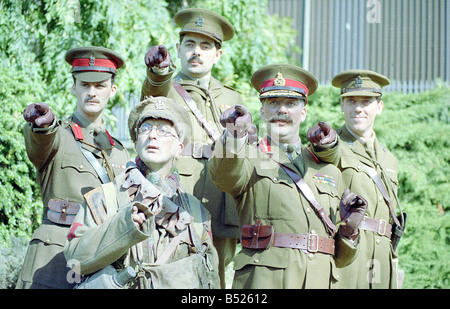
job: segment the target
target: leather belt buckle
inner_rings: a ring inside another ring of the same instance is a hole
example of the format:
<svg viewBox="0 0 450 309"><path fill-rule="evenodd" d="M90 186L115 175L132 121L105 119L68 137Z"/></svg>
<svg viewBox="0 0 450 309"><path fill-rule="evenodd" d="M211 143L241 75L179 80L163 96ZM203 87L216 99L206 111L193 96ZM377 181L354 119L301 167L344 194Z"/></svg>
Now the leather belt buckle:
<svg viewBox="0 0 450 309"><path fill-rule="evenodd" d="M198 143L194 142L193 144L192 142L192 157L196 159L201 159L203 156L203 145L202 143Z"/></svg>
<svg viewBox="0 0 450 309"><path fill-rule="evenodd" d="M60 207L61 212L60 215L60 220L59 218L58 223L65 222L66 220L68 205L69 204L68 197L61 202Z"/></svg>
<svg viewBox="0 0 450 309"><path fill-rule="evenodd" d="M380 218L378 222L377 234L381 236L385 236L386 234L387 222L384 220Z"/></svg>
<svg viewBox="0 0 450 309"><path fill-rule="evenodd" d="M319 238L317 234L309 233L308 232L307 243L307 250L312 253L314 253L318 252L319 248ZM314 244L315 242L315 246L313 246Z"/></svg>

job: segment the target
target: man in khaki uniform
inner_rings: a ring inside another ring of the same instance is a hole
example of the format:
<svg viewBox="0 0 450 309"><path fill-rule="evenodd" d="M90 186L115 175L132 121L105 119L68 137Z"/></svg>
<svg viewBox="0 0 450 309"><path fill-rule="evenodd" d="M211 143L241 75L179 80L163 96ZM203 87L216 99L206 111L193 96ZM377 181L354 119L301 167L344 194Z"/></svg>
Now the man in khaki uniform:
<svg viewBox="0 0 450 309"><path fill-rule="evenodd" d="M114 80L118 69L124 65L120 55L113 51L102 47L80 47L68 51L65 58L72 67L74 83L71 90L77 96L77 107L74 113L64 121L56 119L49 106L44 103L34 103L27 106L24 112L24 118L29 123L24 126L24 133L27 153L31 162L35 165L37 172L37 180L40 186L44 208L42 224L33 234L16 288L70 288L75 284L66 278L68 270L62 251L69 228L83 200L83 195L99 185L110 181L124 170L129 154L119 141L111 137L105 129L105 123L102 117L104 109L109 99L114 96L117 90Z"/></svg>
<svg viewBox="0 0 450 309"><path fill-rule="evenodd" d="M85 195L86 202L77 215L68 236L69 242L64 251L66 259L74 266L73 270L84 276L98 272L83 284L88 288L107 288L98 284L94 279L102 275L112 274L129 266L138 274L128 283L127 288L220 288L217 270L218 262L217 252L212 243L209 214L194 196L184 192L179 185L179 177L173 165L173 159L181 153L185 144L189 141L190 131L189 115L186 110L175 101L164 97L152 97L141 102L131 111L128 124L138 157L135 162L129 162L125 173L116 177L113 183L100 186Z"/></svg>
<svg viewBox="0 0 450 309"><path fill-rule="evenodd" d="M397 235L393 236L395 225L399 227L404 220L396 218L395 211L398 205L397 191L398 187L398 161L378 140L373 129L375 118L382 113L384 104L381 98L382 94L382 87L387 86L389 81L385 76L368 70L349 70L336 75L332 81L332 85L341 89L341 108L345 118L345 124L335 132L328 124L322 122L312 127L308 133L308 138L314 145L314 153L322 160L336 165L342 172L344 183L354 192L362 195L368 200L368 208L360 229L360 251L358 257L353 263L342 269L341 274L340 288L397 288L397 269L398 263L397 252L393 246L399 240ZM401 234L403 230L396 230Z"/></svg>
<svg viewBox="0 0 450 309"><path fill-rule="evenodd" d="M236 256L234 262L235 274L233 288L329 288L338 282L337 268L350 263L357 253L358 226L363 217L366 205L364 199L343 188L340 170L330 164L321 163L302 145L299 135L300 124L305 120L307 97L317 89L317 80L308 72L296 66L286 64L267 65L253 74L251 83L259 93L262 104L260 117L266 122L268 135L255 147L246 143L251 116L242 105L226 111L221 118L227 128L221 140L216 143L210 167L211 177L219 188L231 194L235 199L239 216L239 224L242 230L241 241L243 248ZM343 221L343 226L337 229L336 221Z"/></svg>
<svg viewBox="0 0 450 309"><path fill-rule="evenodd" d="M230 263L234 255L237 241L239 235L237 214L233 200L229 195L218 190L209 177L208 166L208 160L212 153L212 146L219 137L222 130L219 120L220 115L227 107L241 103L241 97L239 93L222 84L211 75L211 69L220 59L223 52L221 48L223 42L231 39L234 35L234 28L227 19L211 11L202 9L186 9L176 14L174 20L181 29L180 34L180 42L177 46L177 55L181 61L181 70L174 77L175 69L167 48L163 45L152 47L145 56L145 61L147 68L147 77L143 84L141 100L148 96L165 96L174 99L189 111L192 127L192 135L181 156L174 161L179 171L182 185L186 191L196 196L211 213L214 242L219 254L219 266L222 288L225 288L224 273L225 266Z"/></svg>

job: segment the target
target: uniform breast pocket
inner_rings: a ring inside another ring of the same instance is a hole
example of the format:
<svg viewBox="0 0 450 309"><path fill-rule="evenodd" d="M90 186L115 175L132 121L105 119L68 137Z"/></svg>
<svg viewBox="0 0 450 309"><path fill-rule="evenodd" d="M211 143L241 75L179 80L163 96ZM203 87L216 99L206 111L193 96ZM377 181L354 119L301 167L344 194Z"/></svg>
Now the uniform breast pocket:
<svg viewBox="0 0 450 309"><path fill-rule="evenodd" d="M179 174L183 176L188 177L193 175L195 171L195 169L198 164L195 160L190 157L181 157L181 156L176 158L174 162Z"/></svg>
<svg viewBox="0 0 450 309"><path fill-rule="evenodd" d="M256 169L256 180L253 188L254 192L253 197L255 201L255 212L258 218L272 220L279 220L288 221L293 220L292 214L294 209L298 208L300 204L299 195L294 183L289 179L285 177L289 177L281 173L279 175L276 171L272 170Z"/></svg>
<svg viewBox="0 0 450 309"><path fill-rule="evenodd" d="M330 217L333 222L336 222L336 210L338 207L340 201L340 197L337 193L337 190L335 184L319 181L316 180L315 185L319 194L318 202L325 210Z"/></svg>
<svg viewBox="0 0 450 309"><path fill-rule="evenodd" d="M88 176L92 175L93 177L97 178L97 174L91 165L81 154L77 155L70 153L65 153L61 165L61 170L69 176L67 177L74 176L81 174Z"/></svg>
<svg viewBox="0 0 450 309"><path fill-rule="evenodd" d="M396 171L392 169L388 168L385 168L387 174L390 181L391 181L395 188L397 188L399 183L398 180L398 176Z"/></svg>

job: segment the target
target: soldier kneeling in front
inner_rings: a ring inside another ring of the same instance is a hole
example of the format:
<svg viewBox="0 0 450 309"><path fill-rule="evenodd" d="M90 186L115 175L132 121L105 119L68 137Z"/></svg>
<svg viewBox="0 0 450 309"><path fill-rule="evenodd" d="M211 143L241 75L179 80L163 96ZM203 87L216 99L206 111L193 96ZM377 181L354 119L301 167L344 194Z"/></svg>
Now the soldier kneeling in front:
<svg viewBox="0 0 450 309"><path fill-rule="evenodd" d="M173 100L163 97L150 97L134 107L130 114L128 124L131 138L134 142L138 156L135 161L128 164L125 173L115 178L112 183L103 185L86 194L84 203L72 225L64 252L65 256L75 275L83 275L77 288L220 288L217 270L218 264L217 250L212 245L209 213L194 196L184 192L179 184L179 177L172 161L181 153L190 134L189 117L186 111Z"/></svg>

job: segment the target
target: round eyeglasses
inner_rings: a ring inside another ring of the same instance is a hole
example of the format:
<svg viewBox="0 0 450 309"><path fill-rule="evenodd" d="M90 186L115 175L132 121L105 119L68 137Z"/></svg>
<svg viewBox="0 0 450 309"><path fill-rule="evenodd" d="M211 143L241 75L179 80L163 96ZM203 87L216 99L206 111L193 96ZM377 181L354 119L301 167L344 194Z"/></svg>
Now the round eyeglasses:
<svg viewBox="0 0 450 309"><path fill-rule="evenodd" d="M148 136L153 129L155 129L157 136L164 137L168 137L170 136L177 137L177 136L169 131L170 130L168 126L167 125L153 126L148 123L144 123L139 129L138 131L138 135L147 136Z"/></svg>

